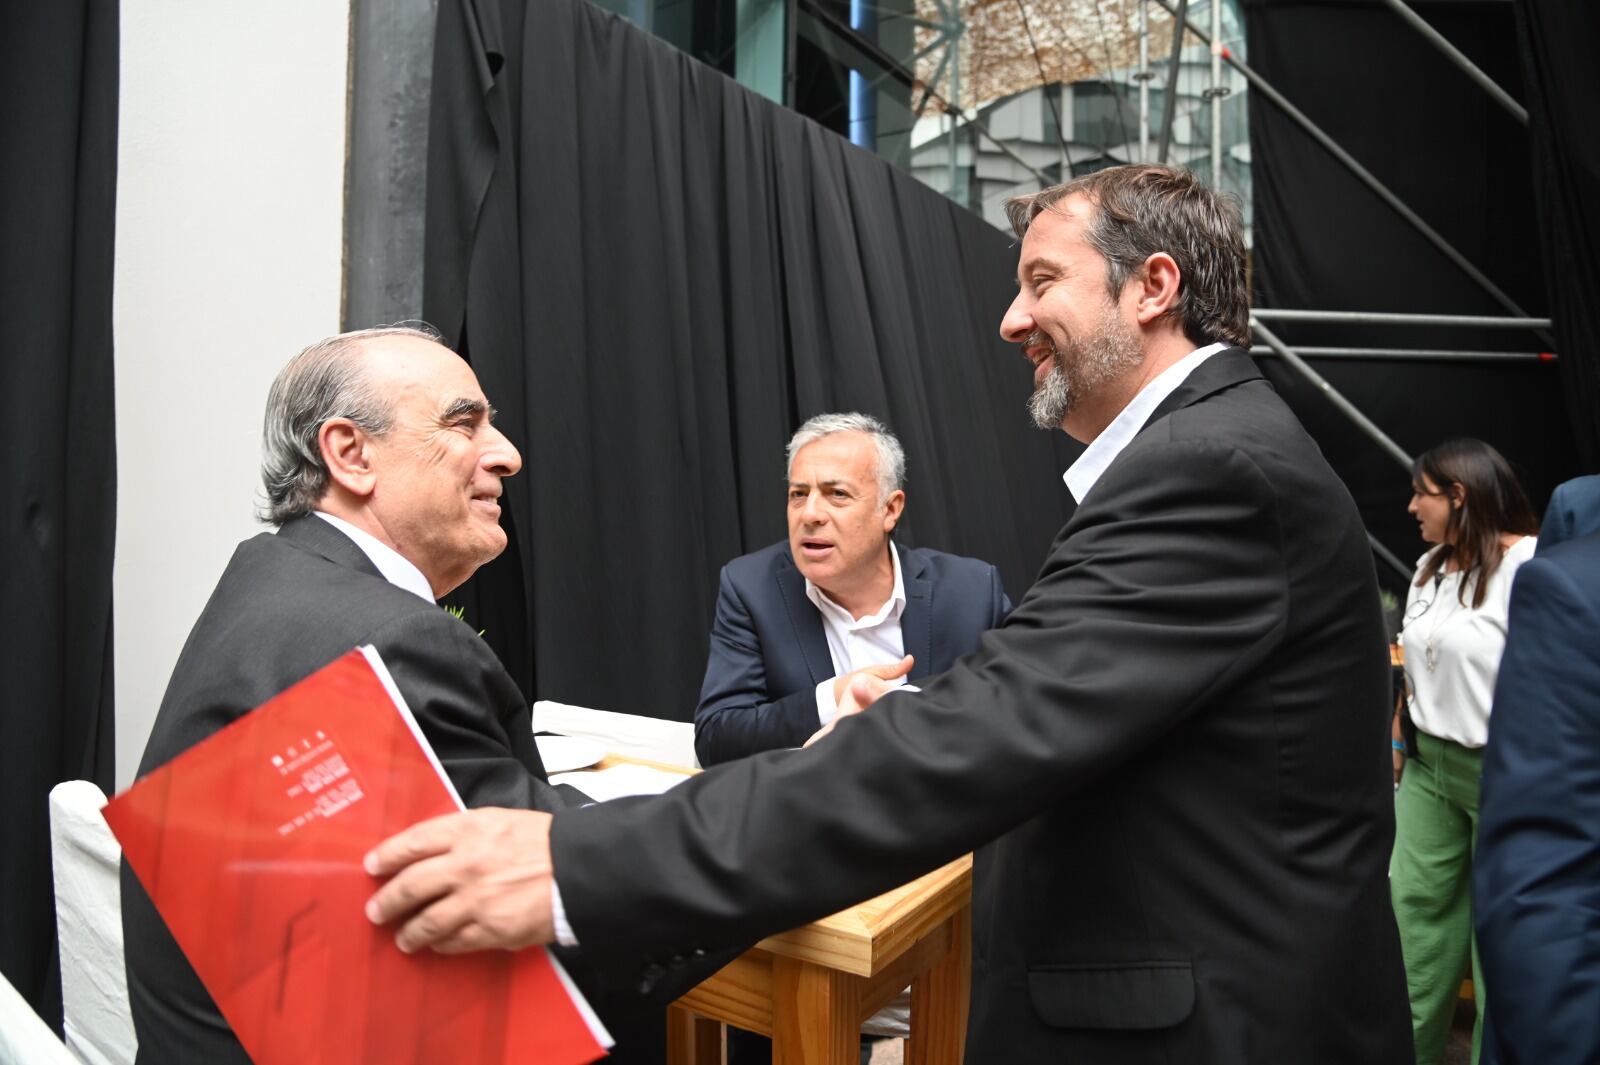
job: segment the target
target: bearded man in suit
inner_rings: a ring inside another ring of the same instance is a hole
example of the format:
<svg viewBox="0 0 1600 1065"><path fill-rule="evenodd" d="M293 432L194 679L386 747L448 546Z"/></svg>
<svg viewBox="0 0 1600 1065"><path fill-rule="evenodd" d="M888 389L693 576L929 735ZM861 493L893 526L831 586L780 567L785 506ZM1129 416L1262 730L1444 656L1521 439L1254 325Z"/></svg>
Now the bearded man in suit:
<svg viewBox="0 0 1600 1065"><path fill-rule="evenodd" d="M546 814L481 810L422 823L375 848L368 870L396 874L368 903L373 920L398 920L401 949L458 950L576 940L601 963L638 973L638 953L682 954L793 926L903 882L984 843L974 869L972 994L967 1063L1142 1063L1410 1062L1409 1009L1385 874L1394 835L1387 733L1388 666L1374 567L1356 506L1307 433L1250 361L1246 265L1238 209L1183 170L1133 165L1100 171L1007 205L1021 241L1017 295L1000 328L1035 367L1034 419L1090 444L1064 478L1078 502L1032 586L1001 627L918 693L890 692L866 713L841 714L809 749L762 754L711 770L659 798ZM851 698L870 701L877 685L858 678Z"/></svg>
<svg viewBox="0 0 1600 1065"><path fill-rule="evenodd" d="M263 439L264 520L278 528L240 544L180 654L138 770L146 774L357 645L374 644L464 803L556 811L570 798L548 784L532 735L530 709L518 687L477 632L434 602L504 550L507 539L499 524L502 483L522 466L517 448L492 424L492 411L470 367L430 330L396 327L346 333L307 347L280 372L269 393ZM125 862L121 887L129 996L142 1065L173 1061L247 1064L248 1058ZM608 1022L625 1060L655 1061L669 988L653 998L628 988L609 995L577 957L562 959Z"/></svg>

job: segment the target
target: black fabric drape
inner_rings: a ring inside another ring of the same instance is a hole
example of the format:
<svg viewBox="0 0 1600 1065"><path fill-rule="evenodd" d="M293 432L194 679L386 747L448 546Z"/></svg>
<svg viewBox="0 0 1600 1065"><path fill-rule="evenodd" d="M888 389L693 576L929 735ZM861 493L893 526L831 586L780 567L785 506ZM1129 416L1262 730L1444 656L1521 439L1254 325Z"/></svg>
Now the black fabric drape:
<svg viewBox="0 0 1600 1065"><path fill-rule="evenodd" d="M1533 316L1547 313L1525 130L1419 34L1377 0L1245 0L1250 64ZM1263 96L1252 94L1250 112L1254 207L1254 274L1258 306L1335 310L1502 315L1509 313ZM1498 447L1519 468L1539 506L1556 483L1577 471L1573 441L1562 418L1561 374L1549 363L1357 362L1318 359L1314 366L1404 448L1414 454L1453 436L1477 436ZM1424 549L1407 512L1408 474L1281 361L1263 357L1260 364L1308 426L1355 496L1369 529L1409 565ZM1508 45L1515 30L1510 5L1424 0L1415 9L1509 92L1521 95L1519 63ZM1337 346L1537 351L1549 346L1528 333L1361 326L1272 328L1291 343ZM1398 580L1380 567L1386 585Z"/></svg>
<svg viewBox="0 0 1600 1065"><path fill-rule="evenodd" d="M1515 8L1530 127L1533 196L1539 227L1542 266L1561 354L1560 370L1571 427L1585 472L1600 470L1600 299L1600 145L1595 136L1595 116L1600 113L1600 78L1595 73L1594 50L1600 39L1600 7L1563 0L1517 0Z"/></svg>
<svg viewBox="0 0 1600 1065"><path fill-rule="evenodd" d="M687 720L698 695L719 567L785 535L782 447L798 422L819 411L861 409L887 418L910 459L904 540L994 561L1014 597L1028 585L1071 500L1059 478L1074 449L1062 434L1033 430L1024 412L1031 368L995 331L1014 290L1015 253L1005 236L890 166L582 0L445 0L440 6L431 118L424 315L462 343L527 466L507 487L516 556L478 574L464 595L468 612L539 697Z"/></svg>
<svg viewBox="0 0 1600 1065"><path fill-rule="evenodd" d="M0 753L0 889L0 970L58 1030L61 1014L48 825L47 793L59 781L85 777L110 790L114 769L112 701L111 587L115 489L111 313L118 67L118 8L100 0L57 0L0 7L0 276L0 303L7 353L0 365L0 490L4 499L4 578L0 585L0 676L5 677Z"/></svg>

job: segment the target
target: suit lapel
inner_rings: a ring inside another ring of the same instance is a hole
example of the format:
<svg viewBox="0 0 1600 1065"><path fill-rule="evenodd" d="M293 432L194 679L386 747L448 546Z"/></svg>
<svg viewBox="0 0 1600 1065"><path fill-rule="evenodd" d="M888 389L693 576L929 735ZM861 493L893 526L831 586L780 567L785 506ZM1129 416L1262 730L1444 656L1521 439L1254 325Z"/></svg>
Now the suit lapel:
<svg viewBox="0 0 1600 1065"><path fill-rule="evenodd" d="M814 685L835 676L834 669L819 611L806 595L804 579L794 565L791 557L786 553L780 558L776 574L777 585L795 633L796 640Z"/></svg>
<svg viewBox="0 0 1600 1065"><path fill-rule="evenodd" d="M912 679L931 673L931 615L932 581L925 576L926 568L925 560L914 549L897 549L901 564L903 581L907 600L901 619L902 637L905 652L915 657Z"/></svg>

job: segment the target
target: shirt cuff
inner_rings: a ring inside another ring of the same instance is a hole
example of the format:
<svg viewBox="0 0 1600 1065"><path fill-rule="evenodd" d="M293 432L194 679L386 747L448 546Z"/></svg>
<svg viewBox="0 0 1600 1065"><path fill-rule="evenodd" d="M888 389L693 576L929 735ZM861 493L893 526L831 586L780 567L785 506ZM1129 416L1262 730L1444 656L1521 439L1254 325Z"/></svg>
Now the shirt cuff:
<svg viewBox="0 0 1600 1065"><path fill-rule="evenodd" d="M557 943L563 946L570 947L578 947L578 942L567 918L561 897L559 886L552 878L551 885L551 907L553 928Z"/></svg>
<svg viewBox="0 0 1600 1065"><path fill-rule="evenodd" d="M838 708L832 692L834 678L830 678L820 683L816 689L816 702L819 722L819 726L825 726L836 716Z"/></svg>

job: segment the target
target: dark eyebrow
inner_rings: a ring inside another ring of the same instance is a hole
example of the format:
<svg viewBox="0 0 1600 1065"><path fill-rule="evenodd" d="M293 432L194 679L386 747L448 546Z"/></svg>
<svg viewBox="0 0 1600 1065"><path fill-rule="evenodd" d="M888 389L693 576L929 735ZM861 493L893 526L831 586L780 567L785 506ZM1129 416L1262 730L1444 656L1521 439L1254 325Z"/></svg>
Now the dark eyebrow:
<svg viewBox="0 0 1600 1065"><path fill-rule="evenodd" d="M451 402L441 414L441 422L451 423L483 417L491 420L496 412L484 401L463 397Z"/></svg>

